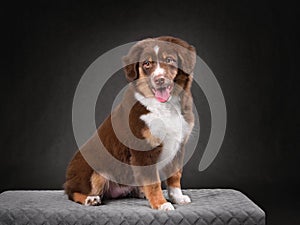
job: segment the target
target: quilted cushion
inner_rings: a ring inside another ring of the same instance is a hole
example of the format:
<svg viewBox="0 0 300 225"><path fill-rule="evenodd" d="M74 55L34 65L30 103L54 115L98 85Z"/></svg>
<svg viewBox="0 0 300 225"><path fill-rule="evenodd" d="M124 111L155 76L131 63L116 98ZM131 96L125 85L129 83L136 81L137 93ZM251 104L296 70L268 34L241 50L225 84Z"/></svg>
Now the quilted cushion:
<svg viewBox="0 0 300 225"><path fill-rule="evenodd" d="M250 225L259 224L265 224L265 215L263 211L248 198L240 192L229 189L189 189L182 191L191 197L192 203L185 205L174 205L176 210L165 212L152 210L146 199L136 199L132 198L104 201L104 205L92 207L85 206L69 201L63 191L8 191L0 194L0 224L51 224L55 225L60 224L99 224L126 225L137 224L141 225L178 224L184 224L188 225L195 224L208 225L231 224L229 225L240 224Z"/></svg>

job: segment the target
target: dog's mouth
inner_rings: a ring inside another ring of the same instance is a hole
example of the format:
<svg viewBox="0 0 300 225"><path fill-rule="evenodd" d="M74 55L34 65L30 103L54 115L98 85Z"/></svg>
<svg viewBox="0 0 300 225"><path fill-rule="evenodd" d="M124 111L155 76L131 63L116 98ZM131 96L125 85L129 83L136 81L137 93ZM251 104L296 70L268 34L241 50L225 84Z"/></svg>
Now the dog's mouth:
<svg viewBox="0 0 300 225"><path fill-rule="evenodd" d="M155 97L159 102L164 103L168 101L171 95L171 92L173 88L173 85L167 85L169 86L162 87L152 88L153 94L154 92Z"/></svg>

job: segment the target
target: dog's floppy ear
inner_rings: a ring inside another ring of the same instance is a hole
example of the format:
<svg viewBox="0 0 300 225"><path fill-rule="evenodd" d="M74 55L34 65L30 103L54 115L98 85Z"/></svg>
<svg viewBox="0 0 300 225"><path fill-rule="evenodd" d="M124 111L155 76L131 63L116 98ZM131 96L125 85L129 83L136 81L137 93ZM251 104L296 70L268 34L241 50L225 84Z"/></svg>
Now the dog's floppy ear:
<svg viewBox="0 0 300 225"><path fill-rule="evenodd" d="M124 67L124 71L127 79L130 83L131 82L137 79L139 76L138 66L139 66L140 55L142 51L144 46L145 40L144 41L140 41L134 45L132 46L127 55L122 58Z"/></svg>
<svg viewBox="0 0 300 225"><path fill-rule="evenodd" d="M180 60L178 67L185 73L187 74L191 74L193 71L195 66L196 60L196 51L194 47L186 42L178 38L173 37L169 36L164 36L157 38L157 39L161 41L165 41L173 43L179 46L176 47L178 56Z"/></svg>

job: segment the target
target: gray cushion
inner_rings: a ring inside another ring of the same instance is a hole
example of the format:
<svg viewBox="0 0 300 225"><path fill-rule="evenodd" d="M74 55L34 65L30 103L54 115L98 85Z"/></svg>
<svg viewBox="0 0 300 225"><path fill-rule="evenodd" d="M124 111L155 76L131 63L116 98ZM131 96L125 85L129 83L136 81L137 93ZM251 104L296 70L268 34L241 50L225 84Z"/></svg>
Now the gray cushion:
<svg viewBox="0 0 300 225"><path fill-rule="evenodd" d="M132 198L113 200L106 200L103 205L94 207L81 205L68 200L66 195L61 191L7 191L0 194L0 224L51 224L55 225L60 224L110 224L114 225L143 224L147 225L172 224L201 224L205 225L210 224L214 225L221 224L248 224L265 224L265 213L255 204L248 198L240 192L229 189L191 189L182 191L191 197L192 203L187 205L175 205L175 211L164 212L151 209L146 199L136 199Z"/></svg>

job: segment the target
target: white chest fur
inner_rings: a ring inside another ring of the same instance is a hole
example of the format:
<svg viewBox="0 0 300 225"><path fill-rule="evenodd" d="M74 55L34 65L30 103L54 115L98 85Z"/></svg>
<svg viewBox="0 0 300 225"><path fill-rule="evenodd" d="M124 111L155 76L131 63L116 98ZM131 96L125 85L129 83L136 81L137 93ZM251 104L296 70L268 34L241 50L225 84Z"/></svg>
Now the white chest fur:
<svg viewBox="0 0 300 225"><path fill-rule="evenodd" d="M179 97L172 97L168 102L162 103L153 98L144 98L140 93L135 93L135 98L150 111L149 113L141 116L140 119L144 121L149 128L152 135L158 138L162 141L163 146L163 150L160 156L159 162L159 168L163 167L169 163L173 159L177 152L180 148L180 146L189 134L191 129L190 127L183 117L181 113L181 108L180 104Z"/></svg>

